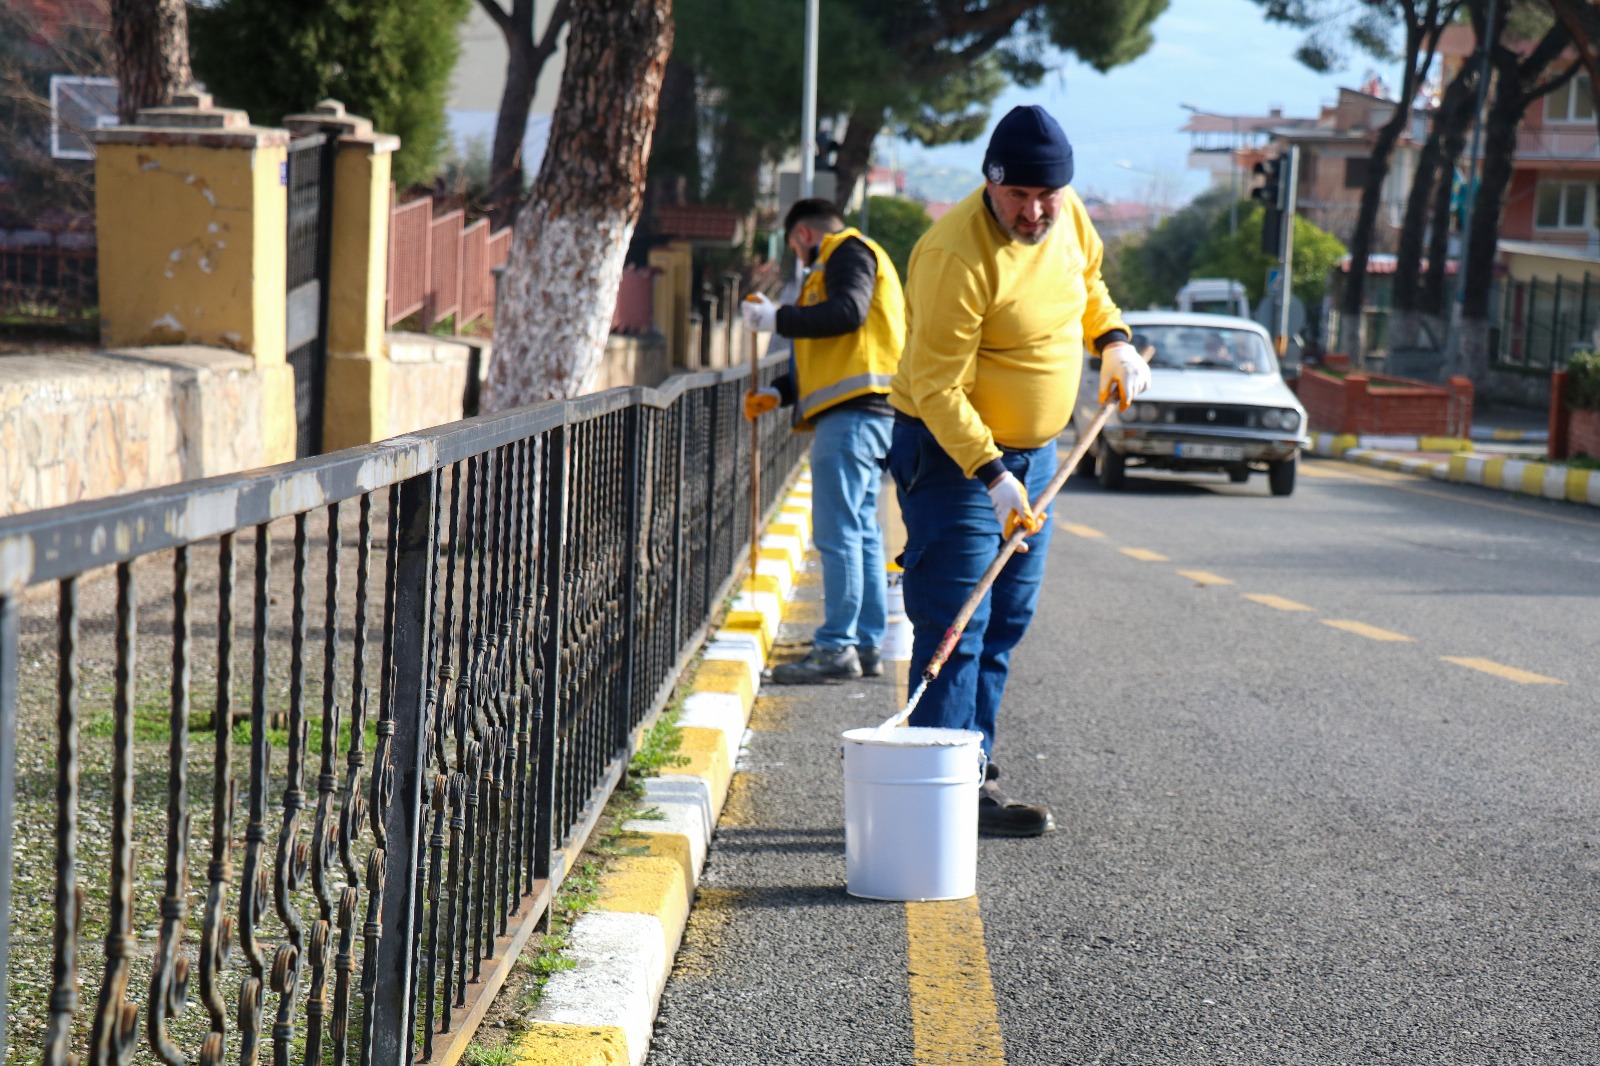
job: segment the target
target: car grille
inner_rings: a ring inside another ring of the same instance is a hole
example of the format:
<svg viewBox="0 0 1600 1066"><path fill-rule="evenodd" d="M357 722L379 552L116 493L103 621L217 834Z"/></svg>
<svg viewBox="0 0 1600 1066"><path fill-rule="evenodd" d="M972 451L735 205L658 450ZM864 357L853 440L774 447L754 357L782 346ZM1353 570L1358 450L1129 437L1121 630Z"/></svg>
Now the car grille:
<svg viewBox="0 0 1600 1066"><path fill-rule="evenodd" d="M1255 409L1247 406L1203 405L1184 406L1176 405L1168 408L1169 418L1164 420L1171 424L1228 427L1248 427L1254 424Z"/></svg>

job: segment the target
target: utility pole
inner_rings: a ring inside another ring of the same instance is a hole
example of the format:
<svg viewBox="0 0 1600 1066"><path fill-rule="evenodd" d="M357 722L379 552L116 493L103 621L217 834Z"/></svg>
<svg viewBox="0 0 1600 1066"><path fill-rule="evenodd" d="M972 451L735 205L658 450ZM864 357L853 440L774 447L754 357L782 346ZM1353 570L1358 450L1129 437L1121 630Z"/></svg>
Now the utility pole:
<svg viewBox="0 0 1600 1066"><path fill-rule="evenodd" d="M814 195L815 173L815 162L817 151L817 61L819 26L818 0L806 0L804 51L802 116L801 175L801 198L810 198Z"/></svg>
<svg viewBox="0 0 1600 1066"><path fill-rule="evenodd" d="M1283 238L1281 242L1282 254L1278 303L1278 328L1276 342L1276 350L1280 358L1286 353L1289 339L1289 327L1292 296L1292 268L1299 153L1300 149L1298 143L1290 146L1287 174L1281 185Z"/></svg>

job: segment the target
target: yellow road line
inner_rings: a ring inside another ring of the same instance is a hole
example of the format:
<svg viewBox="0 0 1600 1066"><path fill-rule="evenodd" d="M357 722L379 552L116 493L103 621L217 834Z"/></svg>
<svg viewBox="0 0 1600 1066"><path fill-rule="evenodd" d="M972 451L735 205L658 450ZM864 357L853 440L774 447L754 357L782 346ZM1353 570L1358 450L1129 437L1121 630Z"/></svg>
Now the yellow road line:
<svg viewBox="0 0 1600 1066"><path fill-rule="evenodd" d="M1064 522L1058 522L1058 527L1077 536L1088 539L1104 538L1105 533L1084 525Z"/></svg>
<svg viewBox="0 0 1600 1066"><path fill-rule="evenodd" d="M1269 594L1247 593L1242 597L1247 600L1283 611L1313 611L1311 607L1289 599Z"/></svg>
<svg viewBox="0 0 1600 1066"><path fill-rule="evenodd" d="M1139 548L1125 548L1119 549L1121 553L1140 561L1162 562L1169 561L1168 557L1151 550Z"/></svg>
<svg viewBox="0 0 1600 1066"><path fill-rule="evenodd" d="M1414 638L1357 621L1337 619L1320 619L1323 624L1378 641L1401 642L1413 642Z"/></svg>
<svg viewBox="0 0 1600 1066"><path fill-rule="evenodd" d="M971 897L965 900L905 903L915 1066L1005 1066L1005 1057L977 898Z"/></svg>
<svg viewBox="0 0 1600 1066"><path fill-rule="evenodd" d="M1526 671L1485 659L1472 657L1456 657L1444 656L1441 660L1524 684L1552 684L1563 685L1567 683L1558 679Z"/></svg>
<svg viewBox="0 0 1600 1066"><path fill-rule="evenodd" d="M1195 582L1200 586L1227 585L1233 584L1233 580L1202 570L1177 570L1178 574Z"/></svg>
<svg viewBox="0 0 1600 1066"><path fill-rule="evenodd" d="M1413 481L1427 476L1422 474L1415 474L1362 465L1359 472L1338 471L1301 464L1300 472L1316 478L1393 482L1404 481Z"/></svg>

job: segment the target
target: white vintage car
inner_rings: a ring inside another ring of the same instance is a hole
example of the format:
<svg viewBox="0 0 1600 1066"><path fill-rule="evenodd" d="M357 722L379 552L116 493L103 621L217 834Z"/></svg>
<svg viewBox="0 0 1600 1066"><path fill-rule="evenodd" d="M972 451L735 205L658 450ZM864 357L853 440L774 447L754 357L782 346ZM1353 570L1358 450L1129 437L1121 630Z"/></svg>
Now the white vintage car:
<svg viewBox="0 0 1600 1066"><path fill-rule="evenodd" d="M1152 366L1152 386L1127 410L1113 415L1079 472L1097 467L1100 484L1109 489L1121 487L1129 470L1147 469L1225 473L1233 482L1246 482L1253 471L1266 471L1272 495L1285 496L1293 492L1299 452L1306 443L1307 413L1283 380L1269 334L1258 323L1237 316L1151 311L1124 314L1135 345ZM1088 359L1073 422L1080 433L1097 415L1098 358Z"/></svg>

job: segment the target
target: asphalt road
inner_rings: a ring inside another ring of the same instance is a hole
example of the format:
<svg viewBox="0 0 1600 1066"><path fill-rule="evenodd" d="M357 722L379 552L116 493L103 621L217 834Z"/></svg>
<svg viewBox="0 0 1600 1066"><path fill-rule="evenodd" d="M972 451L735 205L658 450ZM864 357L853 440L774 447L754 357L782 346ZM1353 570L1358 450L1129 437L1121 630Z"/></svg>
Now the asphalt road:
<svg viewBox="0 0 1600 1066"><path fill-rule="evenodd" d="M866 902L845 896L839 732L898 709L891 679L762 696L744 761L658 1021L651 1066L789 1063L899 1064L1571 1064L1600 1062L1592 993L1600 978L1600 747L1593 693L1600 689L1600 512L1313 459L1292 498L1270 498L1261 475L1245 486L1137 478L1118 494L1076 480L1057 505L1058 532L1039 616L1014 660L996 755L1011 793L1051 804L1061 828L1045 839L980 841L977 907ZM950 947L943 960L919 953L930 940Z"/></svg>

